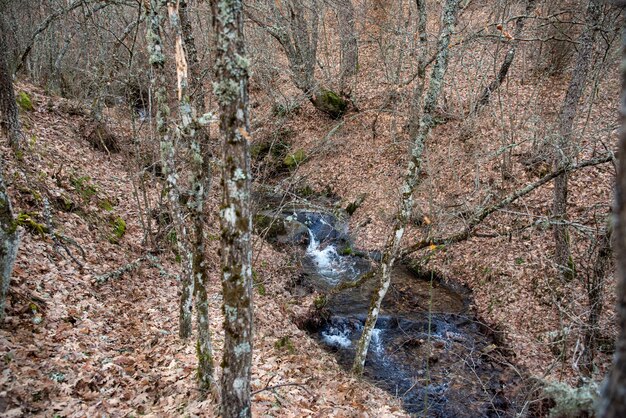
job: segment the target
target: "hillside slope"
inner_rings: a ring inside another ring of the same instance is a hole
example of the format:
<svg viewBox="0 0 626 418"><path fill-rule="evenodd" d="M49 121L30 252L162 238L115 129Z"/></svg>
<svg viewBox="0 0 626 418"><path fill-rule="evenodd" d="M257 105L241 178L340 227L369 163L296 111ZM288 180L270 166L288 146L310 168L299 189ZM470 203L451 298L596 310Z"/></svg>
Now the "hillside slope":
<svg viewBox="0 0 626 418"><path fill-rule="evenodd" d="M8 318L0 330L0 409L6 417L31 416L57 416L74 417L107 414L114 416L215 416L215 404L200 400L194 384L195 354L193 341L181 342L178 337L178 300L177 265L170 250L147 260L132 182L127 152L111 155L94 149L85 141L81 105L56 97L48 97L34 87L22 84L17 87L31 95L36 109L21 115L29 145L22 158L17 161L8 148L2 148L3 161L16 213L22 214L24 227L9 298ZM285 284L291 280L288 258L265 245L255 265L258 280L264 284L264 295L256 294L253 390L279 385L276 389L261 391L253 396L253 413L259 416L404 416L396 400L381 390L353 378L339 367L333 357L293 324ZM210 268L211 322L216 358L220 358L223 341L217 243L213 238L206 253ZM62 241L81 265L72 260L62 247L55 249L49 234L42 235L36 226L44 223L42 197L50 199L54 230L76 242ZM128 121L109 119L125 150L130 147ZM100 284L97 278L139 259L138 268ZM214 195L209 213L210 237L218 236ZM149 190L154 190L154 178L147 178ZM154 203L159 196L153 191L149 197ZM287 349L276 342L289 340ZM119 219L123 220L126 227L121 229ZM86 253L82 258L78 246Z"/></svg>

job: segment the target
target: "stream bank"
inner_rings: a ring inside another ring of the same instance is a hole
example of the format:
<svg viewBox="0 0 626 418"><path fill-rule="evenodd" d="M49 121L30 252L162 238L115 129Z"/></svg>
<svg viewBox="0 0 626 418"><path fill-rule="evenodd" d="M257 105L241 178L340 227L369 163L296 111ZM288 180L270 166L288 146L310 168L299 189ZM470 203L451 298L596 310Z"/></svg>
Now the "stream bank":
<svg viewBox="0 0 626 418"><path fill-rule="evenodd" d="M512 398L517 379L486 328L471 315L469 293L449 285L434 273L418 273L407 265L401 264L394 268L392 284L385 298L368 353L364 375L377 385L401 399L405 409L414 416L435 417L508 417L514 409ZM273 216L274 242L296 245L301 256L301 274L299 294L314 293L326 294L337 285L357 280L372 269L381 254L356 249L348 233L347 223L334 213L307 209L293 208L272 213L265 212L264 216ZM358 287L345 290L324 299L318 316L305 323L306 330L328 350L333 353L341 365L347 368L351 366L367 314L370 299L376 285L375 278Z"/></svg>

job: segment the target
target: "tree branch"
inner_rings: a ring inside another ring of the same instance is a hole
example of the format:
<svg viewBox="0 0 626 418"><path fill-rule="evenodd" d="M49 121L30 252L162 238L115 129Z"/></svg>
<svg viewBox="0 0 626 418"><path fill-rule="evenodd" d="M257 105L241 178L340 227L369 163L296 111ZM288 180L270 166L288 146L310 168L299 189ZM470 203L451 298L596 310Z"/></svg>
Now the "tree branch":
<svg viewBox="0 0 626 418"><path fill-rule="evenodd" d="M474 235L474 229L485 219L490 215L500 209L512 203L550 181L566 172L575 171L590 166L594 166L612 161L615 157L614 153L610 152L602 156L594 159L590 159L574 165L569 165L563 166L559 169L546 175L540 179L512 193L497 203L483 209L475 214L466 227L461 231L446 237L440 237L428 239L423 239L407 247L401 251L400 257L404 258L417 251L432 245L447 245L465 240Z"/></svg>

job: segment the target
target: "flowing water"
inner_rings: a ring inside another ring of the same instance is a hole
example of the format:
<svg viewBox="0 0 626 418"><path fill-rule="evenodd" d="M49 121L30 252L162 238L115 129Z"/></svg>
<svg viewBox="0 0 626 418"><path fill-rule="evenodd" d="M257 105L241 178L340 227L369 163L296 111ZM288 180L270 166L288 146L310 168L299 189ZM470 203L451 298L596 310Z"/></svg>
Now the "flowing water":
<svg viewBox="0 0 626 418"><path fill-rule="evenodd" d="M507 387L512 381L509 368L503 365L490 353L494 347L492 339L481 332L481 328L468 313L466 297L445 285L434 275L418 276L406 266L400 265L394 269L392 284L384 301L372 340L366 363L365 376L384 389L401 398L405 409L415 416L434 417L498 417L509 416L513 406L507 398ZM323 293L343 282L356 280L372 268L372 262L367 258L353 255L344 248L353 248L345 225L328 213L298 211L282 214L288 221L302 223L308 231L305 253L302 262L307 284ZM332 315L322 324L309 330L329 350L334 352L341 364L350 368L368 310L369 302L376 283L372 280L360 287L344 291L329 299L326 307Z"/></svg>

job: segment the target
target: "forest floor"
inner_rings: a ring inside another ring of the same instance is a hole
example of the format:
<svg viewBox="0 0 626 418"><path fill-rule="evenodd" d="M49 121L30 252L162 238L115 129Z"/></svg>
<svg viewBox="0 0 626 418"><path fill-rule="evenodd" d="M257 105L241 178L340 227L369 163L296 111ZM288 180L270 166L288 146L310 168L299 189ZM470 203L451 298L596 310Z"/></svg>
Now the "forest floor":
<svg viewBox="0 0 626 418"><path fill-rule="evenodd" d="M5 175L15 207L25 225L10 292L7 322L0 327L0 410L6 416L215 416L214 404L201 400L195 388L195 343L178 339L178 267L171 249L159 254L156 262L145 259L147 252L134 187L145 174L147 198L158 208L157 180L141 169L126 116L109 114L108 122L125 150L117 155L94 150L85 139L86 118L83 105L47 95L29 84L17 85L34 99L35 110L21 113L28 150L18 159L6 148L1 148ZM553 237L548 221L553 191L550 183L486 219L474 237L455 245L424 250L413 255L426 268L471 290L473 313L498 335L498 346L522 375L576 384L580 375L578 364L588 308L585 281L593 268L593 234L607 223L615 166L607 164L579 170L570 176L569 211L578 279L559 283L552 263ZM426 145L424 167L416 197L414 220L406 235L406 244L421 238L444 236L461 229L471 213L540 178L551 166L527 163L541 154L552 135L568 76L528 76L533 61L523 54L492 102L478 117L466 117L471 99L480 91L479 74L487 74L479 53L454 49L447 83L452 87L437 111L442 123L434 129ZM349 220L358 249L382 250L394 218L410 140L404 128L410 88L369 81L385 79L376 44L371 39L360 48L361 67L367 69L355 92L359 108L340 121L328 119L302 100L298 108L278 116L270 110L275 105L252 79L253 144L280 141L292 152L302 150L306 158L289 176L274 177L271 166L255 161L255 176L268 180L276 191L307 190L336 197L343 208L363 194L366 199ZM363 380L355 379L294 322L310 309L312 298L296 298L289 292L299 267L288 252L276 250L255 236L255 344L252 387L254 416L405 416L397 399ZM577 121L580 161L615 148L619 85L612 56L595 66ZM210 269L211 321L216 358L220 359L222 342L218 248L217 190L214 186L207 211L209 222L207 260ZM599 326L600 346L592 379L600 381L609 367L615 334L614 277L609 276L604 287L604 308ZM80 266L41 231L44 195L50 200L55 231L73 239L85 252L84 259L75 245L67 244ZM100 284L97 277L140 259L138 268ZM289 87L288 75L282 73L274 84ZM283 87L284 98L298 96L293 88ZM465 19L484 23L469 10Z"/></svg>
<svg viewBox="0 0 626 418"><path fill-rule="evenodd" d="M215 416L215 404L201 399L195 385L195 343L178 338L178 269L171 250L158 256L156 264L143 260L138 268L101 284L96 278L146 256L147 248L142 245L143 234L128 166L130 157L96 151L84 140L80 107L63 99L46 97L33 86L20 85L32 98L36 109L22 114L28 147L20 161L6 148L1 149L15 212L34 221L22 230L22 240L11 284L7 319L0 330L0 410L5 417L36 416L80 417L85 416ZM337 365L335 358L293 323L294 310L302 313L306 306L291 306L287 287L296 270L287 256L264 245L254 264L258 282L264 290L255 292L255 336L252 387L254 391L277 385L281 387L253 394L253 415L258 416L405 416L397 399L366 382L355 379ZM216 360L220 358L223 343L218 251L218 219L211 209L207 261L210 269L211 325ZM36 225L44 223L42 197L49 198L55 231L73 239L85 251L84 259L76 246L67 245L80 265L69 257L63 248L55 248L49 234L41 234ZM117 237L119 217L126 223L124 235ZM118 136L129 135L123 126L113 127ZM215 192L210 207L218 206Z"/></svg>

